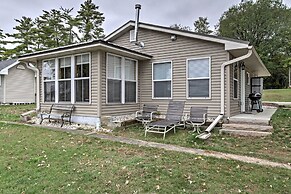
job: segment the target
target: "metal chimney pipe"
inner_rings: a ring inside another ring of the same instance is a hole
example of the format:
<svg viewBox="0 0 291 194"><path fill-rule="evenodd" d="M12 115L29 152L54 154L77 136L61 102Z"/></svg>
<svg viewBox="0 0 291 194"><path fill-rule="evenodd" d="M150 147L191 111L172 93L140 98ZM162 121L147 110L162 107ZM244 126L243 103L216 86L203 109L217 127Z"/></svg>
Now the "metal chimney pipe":
<svg viewBox="0 0 291 194"><path fill-rule="evenodd" d="M138 42L138 33L139 19L140 12L141 6L140 4L136 4L135 6L136 12L135 25L135 29L134 34L135 42Z"/></svg>

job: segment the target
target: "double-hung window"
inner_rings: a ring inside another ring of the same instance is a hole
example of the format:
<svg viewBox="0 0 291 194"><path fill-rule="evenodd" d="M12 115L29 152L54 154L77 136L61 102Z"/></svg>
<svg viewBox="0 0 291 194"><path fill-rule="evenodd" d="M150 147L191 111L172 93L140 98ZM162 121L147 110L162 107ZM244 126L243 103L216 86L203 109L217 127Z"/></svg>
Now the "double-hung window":
<svg viewBox="0 0 291 194"><path fill-rule="evenodd" d="M172 96L172 63L170 62L165 62L161 63L153 63L153 75L152 79L153 85L153 98L171 98Z"/></svg>
<svg viewBox="0 0 291 194"><path fill-rule="evenodd" d="M211 61L209 57L205 58L191 59L187 60L187 84L188 98L210 98L210 77Z"/></svg>
<svg viewBox="0 0 291 194"><path fill-rule="evenodd" d="M64 102L71 101L71 57L66 57L64 58L59 58L59 77L58 81L59 85L59 101Z"/></svg>
<svg viewBox="0 0 291 194"><path fill-rule="evenodd" d="M44 89L44 101L49 102L54 102L55 100L55 59L51 59L53 60L47 60L43 61L43 65L42 69Z"/></svg>
<svg viewBox="0 0 291 194"><path fill-rule="evenodd" d="M236 63L233 68L233 98L236 99L238 98L238 74L239 76L238 70L238 66Z"/></svg>
<svg viewBox="0 0 291 194"><path fill-rule="evenodd" d="M75 92L76 102L89 102L89 91L90 71L90 67L89 54L82 54L84 55L79 55L75 56Z"/></svg>
<svg viewBox="0 0 291 194"><path fill-rule="evenodd" d="M137 83L136 84L137 76L137 62L134 60L114 55L108 53L107 58L107 102L110 103L128 103L132 102L135 103L136 101Z"/></svg>
<svg viewBox="0 0 291 194"><path fill-rule="evenodd" d="M125 59L124 67L125 79L125 102L136 102L136 92L137 94L136 87L136 61L128 59Z"/></svg>

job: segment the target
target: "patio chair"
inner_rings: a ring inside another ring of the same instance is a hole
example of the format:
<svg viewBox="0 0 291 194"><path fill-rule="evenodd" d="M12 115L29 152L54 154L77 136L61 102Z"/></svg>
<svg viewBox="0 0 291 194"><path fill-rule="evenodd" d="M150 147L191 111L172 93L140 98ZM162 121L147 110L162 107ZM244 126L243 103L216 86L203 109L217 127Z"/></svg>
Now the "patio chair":
<svg viewBox="0 0 291 194"><path fill-rule="evenodd" d="M144 104L142 110L137 111L136 114L135 119L140 122L144 125L148 123L153 121L153 115L156 114L157 114L158 105L148 104Z"/></svg>
<svg viewBox="0 0 291 194"><path fill-rule="evenodd" d="M173 129L175 134L176 130L176 126L179 126L184 125L184 121L182 124L181 121L183 114L184 106L185 102L183 101L173 101L171 100L168 105L167 113L165 119L149 123L145 126L145 138L148 132L155 133L163 134L163 139L165 139L165 134Z"/></svg>
<svg viewBox="0 0 291 194"><path fill-rule="evenodd" d="M198 135L201 131L200 130L200 126L204 125L206 123L207 117L207 107L198 107L192 106L190 109L190 114L189 118L186 119L185 124L190 126L193 127L193 132L197 131Z"/></svg>

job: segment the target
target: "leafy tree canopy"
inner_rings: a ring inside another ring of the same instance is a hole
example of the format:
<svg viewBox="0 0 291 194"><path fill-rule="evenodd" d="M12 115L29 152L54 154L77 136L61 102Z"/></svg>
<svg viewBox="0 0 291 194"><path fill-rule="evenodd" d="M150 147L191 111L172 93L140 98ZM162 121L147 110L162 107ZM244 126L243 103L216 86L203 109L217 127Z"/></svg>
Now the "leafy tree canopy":
<svg viewBox="0 0 291 194"><path fill-rule="evenodd" d="M211 34L213 31L208 28L210 28L209 23L207 20L208 20L207 17L199 17L198 20L197 19L194 23L194 31L199 33L206 34Z"/></svg>
<svg viewBox="0 0 291 194"><path fill-rule="evenodd" d="M69 9L65 8L53 9L49 11L43 10L43 14L34 19L24 16L20 19L15 19L17 25L13 28L15 32L6 34L0 29L0 60L13 57L16 57L22 54L43 50L85 41L89 41L104 37L104 32L102 25L105 19L97 6L91 0L87 0L81 5L77 15L73 17L72 12L73 8ZM5 49L4 46L6 36L12 38L12 41L8 42L13 44L16 46L11 49Z"/></svg>
<svg viewBox="0 0 291 194"><path fill-rule="evenodd" d="M188 26L184 26L181 24L174 24L169 27L171 28L181 30L188 31L192 31L192 29Z"/></svg>
<svg viewBox="0 0 291 194"><path fill-rule="evenodd" d="M278 88L285 87L287 82L287 77L286 70L282 69L283 68L290 65L291 51L291 10L280 0L259 0L255 1L246 1L232 7L221 16L217 29L217 33L222 36L244 40L248 41L255 46L263 61L272 74L272 77L266 79L265 86L268 88L274 87Z"/></svg>
<svg viewBox="0 0 291 194"><path fill-rule="evenodd" d="M103 13L99 12L99 6L97 6L91 1L93 0L86 0L81 6L80 10L78 12L77 18L80 22L80 25L78 25L79 30L82 34L83 36L82 41L88 41L104 37L104 31L102 27L101 28L103 21L104 23L105 18L103 15Z"/></svg>

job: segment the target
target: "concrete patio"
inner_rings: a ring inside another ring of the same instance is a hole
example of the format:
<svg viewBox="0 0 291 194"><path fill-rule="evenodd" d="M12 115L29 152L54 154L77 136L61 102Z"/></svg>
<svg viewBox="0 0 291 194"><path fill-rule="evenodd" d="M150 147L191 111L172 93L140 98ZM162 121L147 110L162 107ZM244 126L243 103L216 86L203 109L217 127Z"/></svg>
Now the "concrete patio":
<svg viewBox="0 0 291 194"><path fill-rule="evenodd" d="M232 123L244 123L257 124L270 125L272 115L276 112L277 108L275 107L263 107L263 112L257 113L257 111L253 111L250 113L243 113L229 118L229 122Z"/></svg>

